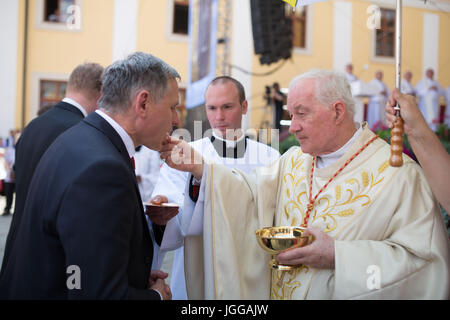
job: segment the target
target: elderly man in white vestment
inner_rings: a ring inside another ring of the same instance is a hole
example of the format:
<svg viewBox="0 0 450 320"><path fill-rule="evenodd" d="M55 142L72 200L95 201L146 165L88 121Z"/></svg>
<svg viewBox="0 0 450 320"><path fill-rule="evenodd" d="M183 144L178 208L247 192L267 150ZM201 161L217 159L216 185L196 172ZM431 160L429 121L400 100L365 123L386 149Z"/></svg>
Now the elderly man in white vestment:
<svg viewBox="0 0 450 320"><path fill-rule="evenodd" d="M230 168L238 168L244 172L249 172L257 166L268 165L277 160L281 154L276 150L265 144L257 142L244 135L242 128L242 116L247 113L248 104L242 84L234 78L226 76L219 76L214 79L207 88L205 95L205 106L206 114L212 130L212 136L197 140L191 143L192 147L200 153L207 160L216 163L220 163ZM190 233L188 229L180 229L183 220L189 220L196 201L200 206L204 199L197 199L195 182L190 179L188 173L175 170L164 164L160 172L160 176L153 192L153 197L160 195L165 196L169 202L180 204L181 209L176 219L170 220L166 227L159 253L159 258L155 267L159 267L167 251L175 250L170 283L173 300L187 300L185 281L184 260L184 236ZM186 181L190 182L186 188ZM189 195L185 200L184 195Z"/></svg>
<svg viewBox="0 0 450 320"><path fill-rule="evenodd" d="M434 70L430 68L426 69L425 78L421 79L416 86L416 93L419 99L419 108L424 116L430 128L434 131L436 130L440 121L440 97L444 96L444 92L441 86L438 81L434 80Z"/></svg>
<svg viewBox="0 0 450 320"><path fill-rule="evenodd" d="M171 141L163 148L162 155L170 166L190 172L201 181L200 193L205 197L204 206L195 208L191 224L199 224L198 234L185 238L186 261L185 265L189 298L198 299L448 299L450 287L450 245L438 205L420 167L405 154L403 167L389 166L390 146L368 129L366 122L361 127L353 122L353 102L346 77L331 71L317 70L301 75L291 82L287 102L292 121L290 130L300 142L300 147L292 147L275 163L268 167L258 168L248 175L236 169L231 172L220 165L189 161L189 146L180 141ZM258 246L254 232L258 228L269 226L296 226L307 225L307 232L316 239L309 245L280 253L276 258L279 263L302 266L295 271L284 273L269 269L268 264L271 257Z"/></svg>

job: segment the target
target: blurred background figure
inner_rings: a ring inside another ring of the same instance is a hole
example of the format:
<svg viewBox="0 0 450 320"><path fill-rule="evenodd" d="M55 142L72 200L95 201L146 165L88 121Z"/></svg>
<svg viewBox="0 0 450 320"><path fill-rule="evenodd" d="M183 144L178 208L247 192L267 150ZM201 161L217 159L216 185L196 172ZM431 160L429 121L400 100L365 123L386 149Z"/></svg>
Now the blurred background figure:
<svg viewBox="0 0 450 320"><path fill-rule="evenodd" d="M280 122L282 118L284 110L283 109L284 102L285 96L280 90L279 82L275 82L273 85L273 91L272 98L274 110L274 128L280 130L281 128Z"/></svg>
<svg viewBox="0 0 450 320"><path fill-rule="evenodd" d="M423 115L427 123L432 130L435 131L440 121L439 117L440 107L440 97L444 95L444 92L441 86L438 82L434 80L434 70L430 68L426 70L425 78L421 79L418 83L416 87L416 93L419 99L419 108Z"/></svg>
<svg viewBox="0 0 450 320"><path fill-rule="evenodd" d="M3 138L0 137L0 180L4 180L6 176L6 166L4 162L5 161L4 159L5 149L3 146ZM2 185L0 187L0 195L4 195L3 181L1 181Z"/></svg>
<svg viewBox="0 0 450 320"><path fill-rule="evenodd" d="M4 145L5 145L3 159L3 163L5 171L5 176L3 180L3 187L6 200L6 205L3 211L2 215L6 216L7 215L11 214L11 210L13 206L14 199L15 185L15 175L14 171L15 155L15 131L11 129L10 134L5 140Z"/></svg>
<svg viewBox="0 0 450 320"><path fill-rule="evenodd" d="M353 65L349 63L349 64L346 65L346 70L345 74L347 79L349 82L350 83L358 80L358 79L353 73Z"/></svg>
<svg viewBox="0 0 450 320"><path fill-rule="evenodd" d="M414 87L411 82L412 77L412 73L411 71L407 71L404 73L404 77L401 81L401 93L416 96Z"/></svg>
<svg viewBox="0 0 450 320"><path fill-rule="evenodd" d="M15 141L15 137L16 133L14 129L11 129L9 133L9 136L4 139L2 143L2 145L4 148L13 147L14 149Z"/></svg>
<svg viewBox="0 0 450 320"><path fill-rule="evenodd" d="M379 70L375 74L375 78L368 84L378 89L377 90L377 94L372 96L369 100L367 115L367 121L370 128L381 125L386 123L385 118L385 114L384 109L387 99L389 92L388 88L385 83L382 82L383 76L383 72Z"/></svg>
<svg viewBox="0 0 450 320"><path fill-rule="evenodd" d="M448 86L445 91L446 106L444 118L444 122L449 128L450 126L450 86Z"/></svg>

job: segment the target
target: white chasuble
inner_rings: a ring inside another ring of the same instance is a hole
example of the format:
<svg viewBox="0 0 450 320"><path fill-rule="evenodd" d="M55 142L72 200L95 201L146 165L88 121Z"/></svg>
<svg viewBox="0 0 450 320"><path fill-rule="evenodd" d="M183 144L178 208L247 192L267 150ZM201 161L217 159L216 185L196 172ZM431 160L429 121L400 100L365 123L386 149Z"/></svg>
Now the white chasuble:
<svg viewBox="0 0 450 320"><path fill-rule="evenodd" d="M399 168L389 167L390 146L381 139L376 139L341 172L332 181L316 200L307 225L318 228L335 239L335 269L317 269L305 266L282 276L280 271L271 271L268 264L271 256L262 250L257 243L254 231L259 228L269 226L301 226L309 199L309 185L312 157L301 152L301 148L292 148L270 167L258 169L251 174L244 174L234 169L232 173L218 165L205 166L202 184L205 200L203 210L203 236L187 238L185 250L195 250L197 256L186 254L186 267L189 299L406 299L445 299L449 298L450 276L449 241L438 205L419 166L407 156L403 155L404 165ZM364 125L361 133L343 157L328 167L314 170L312 189L313 197L345 162L375 135Z"/></svg>

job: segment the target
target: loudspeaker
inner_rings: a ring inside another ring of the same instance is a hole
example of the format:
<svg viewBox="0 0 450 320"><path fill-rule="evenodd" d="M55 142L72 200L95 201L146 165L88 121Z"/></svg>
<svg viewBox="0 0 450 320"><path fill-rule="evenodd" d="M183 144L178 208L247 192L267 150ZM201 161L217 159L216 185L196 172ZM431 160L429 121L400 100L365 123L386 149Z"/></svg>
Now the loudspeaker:
<svg viewBox="0 0 450 320"><path fill-rule="evenodd" d="M251 0L252 26L255 53L260 55L260 64L270 64L282 59L287 59L291 57L292 45L292 27L291 20L285 17L285 2L278 0Z"/></svg>

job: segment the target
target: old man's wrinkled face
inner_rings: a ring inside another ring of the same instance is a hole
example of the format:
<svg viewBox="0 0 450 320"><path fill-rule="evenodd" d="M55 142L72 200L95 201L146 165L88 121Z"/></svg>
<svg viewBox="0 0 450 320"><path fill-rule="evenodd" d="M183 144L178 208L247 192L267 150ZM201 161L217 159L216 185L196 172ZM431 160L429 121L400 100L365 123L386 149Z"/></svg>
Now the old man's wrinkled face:
<svg viewBox="0 0 450 320"><path fill-rule="evenodd" d="M331 109L317 102L315 97L316 93L316 80L312 79L306 79L299 81L290 88L287 100L287 105L291 118L291 124L289 132L295 135L300 144L302 151L311 155L316 156L327 154L335 151L334 141L336 136L335 115Z"/></svg>

